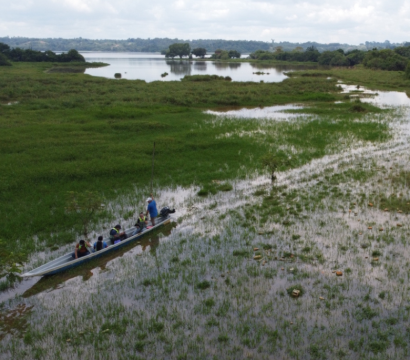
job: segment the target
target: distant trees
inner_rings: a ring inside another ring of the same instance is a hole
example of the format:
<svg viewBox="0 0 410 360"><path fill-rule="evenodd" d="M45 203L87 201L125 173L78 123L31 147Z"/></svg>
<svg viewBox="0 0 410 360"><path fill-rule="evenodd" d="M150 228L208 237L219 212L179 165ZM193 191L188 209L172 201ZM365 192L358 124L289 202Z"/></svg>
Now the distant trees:
<svg viewBox="0 0 410 360"><path fill-rule="evenodd" d="M346 57L348 60L351 66L353 66L362 63L364 58L366 54L366 51L354 50L353 50L346 53Z"/></svg>
<svg viewBox="0 0 410 360"><path fill-rule="evenodd" d="M324 51L318 58L318 62L320 65L339 66L349 66L350 64L348 60L346 58L343 51L335 50L337 51Z"/></svg>
<svg viewBox="0 0 410 360"><path fill-rule="evenodd" d="M241 57L241 53L235 50L230 50L228 53L229 58L239 58Z"/></svg>
<svg viewBox="0 0 410 360"><path fill-rule="evenodd" d="M0 66L11 66L11 64L8 60L6 56L0 52Z"/></svg>
<svg viewBox="0 0 410 360"><path fill-rule="evenodd" d="M226 60L228 60L234 58L239 58L241 57L241 53L235 50L230 50L228 51L220 49L217 49L211 57L211 59Z"/></svg>
<svg viewBox="0 0 410 360"><path fill-rule="evenodd" d="M192 50L192 54L196 56L197 57L199 57L204 58L207 52L205 48L196 48Z"/></svg>
<svg viewBox="0 0 410 360"><path fill-rule="evenodd" d="M191 52L190 46L189 43L175 43L170 45L168 50L166 52L165 56L168 58L173 58L177 56L181 58L184 56L189 56Z"/></svg>
<svg viewBox="0 0 410 360"><path fill-rule="evenodd" d="M394 51L389 49L384 49L382 50L375 50L367 52L363 60L364 66L368 68L385 70L394 71L404 71L409 63L409 59L405 57L400 55Z"/></svg>
<svg viewBox="0 0 410 360"><path fill-rule="evenodd" d="M12 61L19 62L23 61L26 62L85 62L84 58L78 51L73 49L67 52L58 55L53 52L49 50L44 52L28 49L15 48L11 49L7 44L0 43L0 54L4 55L7 59Z"/></svg>
<svg viewBox="0 0 410 360"><path fill-rule="evenodd" d="M275 52L260 50L250 54L249 56L251 59L264 60L292 61L303 62L317 62L320 55L318 50L312 46L306 49L306 52L300 47L291 51L284 51L281 49L276 48Z"/></svg>

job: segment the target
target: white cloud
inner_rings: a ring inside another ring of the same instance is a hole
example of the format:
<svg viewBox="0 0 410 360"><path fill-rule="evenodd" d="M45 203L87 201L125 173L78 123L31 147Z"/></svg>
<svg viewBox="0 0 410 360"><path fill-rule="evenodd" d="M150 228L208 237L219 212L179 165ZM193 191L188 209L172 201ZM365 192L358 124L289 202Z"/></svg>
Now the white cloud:
<svg viewBox="0 0 410 360"><path fill-rule="evenodd" d="M0 35L39 37L69 37L125 39L131 37L176 37L184 39L207 38L244 39L270 41L271 37L278 41L294 41L343 42L357 44L368 40L400 42L410 40L410 3L403 0L347 0L336 2L332 0L232 0L176 0L172 1L160 0L38 0L21 0L17 3L6 0L0 0Z"/></svg>

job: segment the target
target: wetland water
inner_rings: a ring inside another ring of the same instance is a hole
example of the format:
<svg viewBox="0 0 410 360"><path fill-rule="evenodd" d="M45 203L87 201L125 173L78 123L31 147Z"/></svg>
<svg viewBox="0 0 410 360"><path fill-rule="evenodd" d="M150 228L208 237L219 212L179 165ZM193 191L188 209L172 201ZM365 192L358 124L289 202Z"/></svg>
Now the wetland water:
<svg viewBox="0 0 410 360"><path fill-rule="evenodd" d="M298 168L278 173L274 188L266 175L250 174L243 180L232 181L232 190L201 198L196 195L199 189L194 186L188 189L164 189L158 192L158 199L177 208L177 227L146 243L145 252L143 242L120 257L98 265L102 270L94 269L42 280L19 297L6 301L0 319L12 319L1 328L0 358L32 359L34 354L47 358L75 359L79 358L210 359L405 359L409 358L408 329L410 303L408 263L410 242L410 196L406 174L410 173L409 156L409 106L402 106L393 113L379 116L377 121L388 121L394 137L385 143L358 143L353 140L335 152ZM408 105L400 93L386 93L376 100L386 106ZM304 290L298 298L291 298L287 292L299 286ZM135 202L135 193L130 195L127 204ZM221 121L231 121L230 117L214 117ZM386 199L395 200L389 205L381 205ZM338 269L344 275L336 276Z"/></svg>
<svg viewBox="0 0 410 360"><path fill-rule="evenodd" d="M86 69L85 73L95 76L110 78L114 78L114 73L121 73L122 78L132 80L139 79L147 82L158 81L172 81L179 80L186 75L207 75L230 76L233 81L249 81L258 82L262 80L265 82L282 82L287 77L282 73L288 71L304 69L305 67L301 66L283 65L264 65L252 63L202 61L199 59L187 60L182 59L166 60L164 55L149 53L128 53L94 52L84 52L82 54L88 62L103 62L111 65L100 68L90 68ZM257 71L266 73L262 75L253 74ZM165 77L160 76L165 72L169 74Z"/></svg>

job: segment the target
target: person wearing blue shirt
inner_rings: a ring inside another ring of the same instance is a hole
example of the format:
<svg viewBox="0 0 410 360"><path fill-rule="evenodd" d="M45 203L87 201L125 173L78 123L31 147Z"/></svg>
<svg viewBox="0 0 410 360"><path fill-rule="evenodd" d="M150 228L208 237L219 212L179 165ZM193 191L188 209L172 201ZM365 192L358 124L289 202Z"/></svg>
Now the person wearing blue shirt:
<svg viewBox="0 0 410 360"><path fill-rule="evenodd" d="M99 236L97 242L96 241L93 245L94 251L98 251L107 248L108 245L107 244L104 240L103 242L103 237L101 236Z"/></svg>
<svg viewBox="0 0 410 360"><path fill-rule="evenodd" d="M148 205L147 207L146 216L148 216L148 212L150 214L150 218L151 220L152 226L155 226L155 218L157 217L158 213L157 206L156 208L156 203L153 197L152 192L151 194L151 198L150 196L147 200Z"/></svg>

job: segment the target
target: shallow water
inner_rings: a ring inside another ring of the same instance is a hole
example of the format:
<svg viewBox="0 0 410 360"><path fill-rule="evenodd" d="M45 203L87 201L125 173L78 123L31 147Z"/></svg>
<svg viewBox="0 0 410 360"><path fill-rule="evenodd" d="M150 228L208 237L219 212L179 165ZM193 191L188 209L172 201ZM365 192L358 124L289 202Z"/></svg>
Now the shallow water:
<svg viewBox="0 0 410 360"><path fill-rule="evenodd" d="M186 75L216 75L225 77L230 76L233 81L274 82L282 82L286 77L283 72L306 68L305 66L279 65L263 65L250 63L201 61L197 59L190 60L184 59L167 60L163 55L148 53L122 53L84 52L82 54L88 62L103 62L111 65L99 68L90 68L86 69L85 73L93 76L99 76L113 79L115 73L120 73L122 78L130 80L140 79L148 82L157 81L172 81L179 80ZM266 74L260 75L254 73L260 71ZM164 78L160 75L165 73L169 73Z"/></svg>
<svg viewBox="0 0 410 360"><path fill-rule="evenodd" d="M296 105L291 104L289 105L279 105L267 107L247 108L246 107L242 108L238 107L234 108L233 107L217 109L218 110L208 110L204 113L213 115L233 118L260 119L267 119L284 120L292 118L300 117L300 114L296 114L286 113L285 110L291 110L300 109L303 107Z"/></svg>
<svg viewBox="0 0 410 360"><path fill-rule="evenodd" d="M246 179L232 182L233 190L203 198L195 196L198 188L163 189L158 196L161 201L173 203L178 211L175 215L178 226L160 239L155 251L136 252L132 250L111 261L104 271L96 267L54 284L41 280L46 286L36 287L25 300L26 306L34 306L30 319L30 332L42 339L44 357L51 357L61 348L61 358L78 358L77 350L81 348L83 358L118 356L124 358L135 356L151 359L166 358L236 359L243 358L268 359L408 359L408 345L407 340L409 281L408 272L410 216L392 208L389 212L379 210L378 195L400 194L410 202L410 191L405 183L392 181L401 170L409 171L409 109L403 107L395 112L380 116L376 121L388 121L392 128L393 139L383 144L352 143L341 145L340 151L295 169L280 173L274 187L266 174L249 174ZM11 353L21 358L30 358L33 348L7 333L1 343L4 359ZM270 195L284 211L284 215L265 214L264 198ZM287 289L291 289L301 284L305 294L296 299L288 296ZM354 180L350 172L369 172L367 181ZM22 299L18 298L5 303L12 310ZM261 253L261 261L253 260L254 253ZM12 348L10 339L19 343L19 347ZM136 200L134 194L130 194L129 204ZM243 255L234 255L235 250L241 250ZM85 304L92 304L92 313ZM64 334L59 326L64 322ZM67 339L78 345L68 345ZM343 275L335 276L338 269Z"/></svg>
<svg viewBox="0 0 410 360"><path fill-rule="evenodd" d="M372 103L378 106L396 107L399 106L410 106L410 99L405 92L389 91L375 91L369 90L363 87L356 88L358 86L341 84L340 85L343 89L342 93L349 93L352 98L358 97L362 102Z"/></svg>

